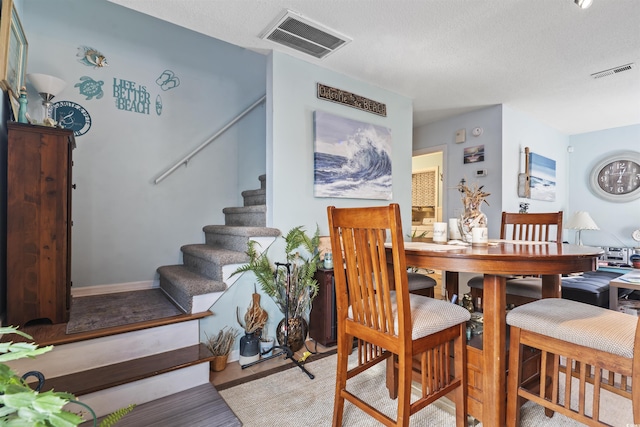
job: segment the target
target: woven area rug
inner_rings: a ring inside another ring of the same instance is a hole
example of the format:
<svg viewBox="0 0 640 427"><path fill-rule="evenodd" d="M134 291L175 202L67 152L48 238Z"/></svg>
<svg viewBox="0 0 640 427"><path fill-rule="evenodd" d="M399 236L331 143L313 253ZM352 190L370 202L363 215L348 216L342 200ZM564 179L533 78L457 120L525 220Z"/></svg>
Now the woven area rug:
<svg viewBox="0 0 640 427"><path fill-rule="evenodd" d="M291 369L221 391L220 394L242 422L245 427L281 425L298 425L331 426L335 378L336 356L334 355L306 364L305 368L316 376L312 381L298 369ZM389 399L384 380L385 363L381 363L348 382L348 389L358 396L367 396L368 401L389 416L395 419L396 409L396 401ZM455 426L455 417L446 411L431 405L411 418L410 426ZM350 403L345 403L343 425L353 427L368 427L376 425L375 420Z"/></svg>
<svg viewBox="0 0 640 427"><path fill-rule="evenodd" d="M164 294L160 289L151 289L147 290L134 291L72 298L70 317L66 330L66 334L71 334L136 323L184 314L181 310L176 307Z"/></svg>
<svg viewBox="0 0 640 427"><path fill-rule="evenodd" d="M221 396L246 427L277 425L300 425L331 426L335 378L336 356L332 356L304 365L316 377L312 381L298 369L290 369L220 391ZM350 381L348 387L351 392L362 397L389 416L395 419L397 401L389 399L384 380L385 363L382 363ZM436 402L411 417L410 426L427 426L440 427L455 426L455 419L450 404ZM630 401L603 391L603 402L601 408L604 420L615 426L633 425ZM567 426L576 427L584 425L559 414L555 414L553 418L547 418L540 406L527 402L522 409L521 423L522 427ZM345 403L343 422L344 426L367 427L381 425L350 403Z"/></svg>

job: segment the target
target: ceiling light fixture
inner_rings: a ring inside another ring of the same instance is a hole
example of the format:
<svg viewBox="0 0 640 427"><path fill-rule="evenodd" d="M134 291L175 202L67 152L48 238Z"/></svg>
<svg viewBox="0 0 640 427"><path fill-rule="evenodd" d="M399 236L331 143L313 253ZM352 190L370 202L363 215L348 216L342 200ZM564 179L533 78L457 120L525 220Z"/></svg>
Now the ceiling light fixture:
<svg viewBox="0 0 640 427"><path fill-rule="evenodd" d="M593 1L594 0L574 0L575 4L582 9L586 9L590 7L592 5Z"/></svg>

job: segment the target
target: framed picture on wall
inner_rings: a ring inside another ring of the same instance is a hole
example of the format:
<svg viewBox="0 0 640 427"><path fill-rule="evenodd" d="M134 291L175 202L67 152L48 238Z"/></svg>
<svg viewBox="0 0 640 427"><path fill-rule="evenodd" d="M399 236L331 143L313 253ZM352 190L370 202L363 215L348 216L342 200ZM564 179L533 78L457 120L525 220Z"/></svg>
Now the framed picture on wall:
<svg viewBox="0 0 640 427"><path fill-rule="evenodd" d="M4 91L9 92L10 96L17 98L20 89L25 83L28 44L19 18L13 2L13 0L2 0L2 6L0 10L0 85Z"/></svg>
<svg viewBox="0 0 640 427"><path fill-rule="evenodd" d="M391 149L392 143L391 130L385 127L346 118L317 110L314 114L315 148L314 153L314 197L327 197L392 200L392 164Z"/></svg>
<svg viewBox="0 0 640 427"><path fill-rule="evenodd" d="M473 147L465 148L464 150L463 163L465 164L483 162L485 153L484 149L484 145L479 145Z"/></svg>
<svg viewBox="0 0 640 427"><path fill-rule="evenodd" d="M530 175L530 198L532 199L546 201L555 201L556 191L556 164L555 160L533 153L529 153Z"/></svg>

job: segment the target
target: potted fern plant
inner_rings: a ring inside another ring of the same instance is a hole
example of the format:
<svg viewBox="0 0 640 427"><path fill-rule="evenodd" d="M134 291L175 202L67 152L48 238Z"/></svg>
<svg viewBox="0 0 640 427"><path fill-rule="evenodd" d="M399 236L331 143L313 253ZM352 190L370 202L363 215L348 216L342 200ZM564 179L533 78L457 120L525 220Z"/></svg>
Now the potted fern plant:
<svg viewBox="0 0 640 427"><path fill-rule="evenodd" d="M320 255L319 246L320 240L319 227L312 236L307 235L302 225L293 228L283 237L285 244L284 253L278 260L288 265L288 273L282 269L277 270L276 265L269 258L265 252L259 252L257 247L258 243L252 240L248 241L248 249L249 263L238 268L232 275L248 272L253 272L263 292L273 299L279 309L285 316L276 328L276 333L279 344L284 345L284 337L288 335L288 345L294 352L302 348L309 327L305 318L318 291L318 284L315 278L315 274L320 262ZM289 321L285 325L285 317Z"/></svg>

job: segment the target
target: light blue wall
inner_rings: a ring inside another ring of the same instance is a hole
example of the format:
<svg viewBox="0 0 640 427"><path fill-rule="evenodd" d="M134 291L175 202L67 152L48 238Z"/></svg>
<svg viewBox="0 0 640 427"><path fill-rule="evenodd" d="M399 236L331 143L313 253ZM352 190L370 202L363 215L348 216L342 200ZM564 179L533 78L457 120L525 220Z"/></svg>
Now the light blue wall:
<svg viewBox="0 0 640 427"><path fill-rule="evenodd" d="M640 124L576 135L569 137L569 144L573 149L573 153L569 154L569 172L570 176L569 203L571 213L581 210L588 211L600 229L596 231L582 231L582 243L599 246L616 246L639 247L639 243L630 238L633 230L640 228L640 199L624 203L616 203L601 199L594 195L589 188L589 173L598 161L618 151L626 151L630 150L640 152ZM571 243L575 240L571 232Z"/></svg>
<svg viewBox="0 0 640 427"><path fill-rule="evenodd" d="M455 187L463 177L469 185L484 186L483 190L491 194L487 199L488 205L484 203L482 210L488 217L489 236L496 239L499 235L502 205L502 106L492 106L467 113L451 118L439 121L414 129L413 150L417 151L425 148L445 145L444 166L443 219L459 217L463 209L460 194ZM478 145L484 145L485 153L485 161L473 164L464 164L463 159L464 148L474 147ZM455 144L455 133L461 129L466 129L466 142ZM471 132L474 127L483 127L483 132L479 137L474 137ZM487 176L477 178L475 172L479 169L487 169Z"/></svg>
<svg viewBox="0 0 640 427"><path fill-rule="evenodd" d="M575 211L587 210L600 227L600 231L586 231L581 234L585 245L635 247L639 244L630 238L632 231L640 227L640 199L624 203L614 203L599 198L590 191L588 184L590 170L599 160L617 151L629 150L640 151L640 125L610 129L578 135L568 136L507 105L500 107L491 107L419 127L414 130L414 151L445 145L445 185L448 189L445 210L450 215L460 208L459 199L452 188L464 173L469 176L468 169L488 168L488 177L475 179L493 194L488 198L491 208L483 209L490 217L490 236L492 228L497 231L500 211L518 211L520 202L529 202L529 212L564 211L565 225ZM517 177L524 167L524 158L521 153L525 146L533 152L556 160L556 201L544 201L520 198L517 195ZM462 148L481 142L480 138L490 135L485 141L486 161L469 168L470 165L461 165L460 157ZM461 144L454 143L455 131L459 129L466 129L467 141ZM469 134L474 126L484 127L484 134L477 140ZM564 241L575 242L575 232L565 229L563 235ZM498 157L490 156L495 149L502 151ZM495 130L501 126L501 133ZM570 154L569 147L574 150Z"/></svg>
<svg viewBox="0 0 640 427"><path fill-rule="evenodd" d="M412 103L410 99L381 89L357 80L283 54L275 52L271 61L271 104L267 120L273 127L267 136L268 150L272 158L268 175L268 187L272 189L270 205L270 219L272 225L284 231L298 225L303 225L310 231L318 224L323 235L328 234L326 208L330 205L341 207L383 205L393 202L400 203L404 228L408 232L410 228L411 190L412 114ZM345 117L390 128L393 140L392 154L393 200L380 200L329 198L316 198L313 194L314 147L313 114L317 109ZM387 118L356 109L319 99L316 95L316 82L345 90L387 104Z"/></svg>
<svg viewBox="0 0 640 427"><path fill-rule="evenodd" d="M191 151L266 92L266 60L264 56L144 15L101 0L30 0L24 3L22 20L29 43L28 71L56 75L67 82L66 88L54 101L66 100L80 104L89 111L93 122L89 132L77 138L77 148L74 152L73 182L78 185L73 195L72 281L75 287L154 280L157 266L181 263L180 245L204 242L203 225L224 223L223 208L242 205L241 191L259 188L258 175L265 173L265 105L256 109L193 159L157 186L153 182L162 172ZM125 79L146 87L153 101L160 94L163 104L162 114L157 116L152 102L150 115L117 110L113 93L113 79ZM107 56L109 67L95 68L81 64L76 56L79 46L91 46ZM87 100L75 86L83 75L103 82L104 97ZM163 92L155 81L168 68L180 78L180 86ZM40 99L32 86L28 86L30 97L29 107L32 118L41 119Z"/></svg>
<svg viewBox="0 0 640 427"><path fill-rule="evenodd" d="M409 233L411 222L411 163L412 103L409 99L275 51L268 59L267 72L267 184L268 214L267 225L280 229L284 235L293 227L303 225L310 236L319 227L321 235L328 235L327 206L332 205L343 207L385 205L394 202L400 204L404 230ZM314 140L313 113L317 109L345 117L390 128L393 139L392 158L393 200L346 199L342 198L316 198L313 191L314 173ZM387 118L351 108L316 98L316 86L318 82L351 92L387 104ZM226 319L234 319L236 307L240 307L241 314L250 302L248 295L254 288L253 275L247 274L242 276L234 286L224 295L225 303L214 305L216 315ZM272 335L282 316L269 297L262 296L262 305L269 313L268 333ZM283 262L283 239L279 238L268 250L270 259L275 262Z"/></svg>

